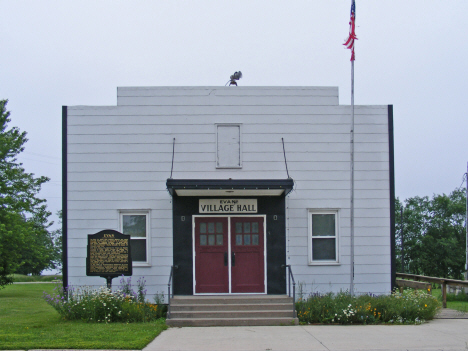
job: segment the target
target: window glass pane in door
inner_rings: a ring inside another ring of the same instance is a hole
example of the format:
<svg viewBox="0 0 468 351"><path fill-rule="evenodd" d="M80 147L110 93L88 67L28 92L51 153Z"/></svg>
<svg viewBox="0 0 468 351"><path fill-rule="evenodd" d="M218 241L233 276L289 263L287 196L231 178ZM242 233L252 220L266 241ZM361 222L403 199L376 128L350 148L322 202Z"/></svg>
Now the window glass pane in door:
<svg viewBox="0 0 468 351"><path fill-rule="evenodd" d="M244 236L244 245L250 245L251 239L251 235L249 234L245 235Z"/></svg>
<svg viewBox="0 0 468 351"><path fill-rule="evenodd" d="M216 222L216 233L223 233L223 223L221 222Z"/></svg>
<svg viewBox="0 0 468 351"><path fill-rule="evenodd" d="M208 245L213 246L211 245L215 245L215 236L214 234L210 234L209 236L208 234Z"/></svg>
<svg viewBox="0 0 468 351"><path fill-rule="evenodd" d="M236 237L236 245L242 245L242 234L237 234Z"/></svg>
<svg viewBox="0 0 468 351"><path fill-rule="evenodd" d="M235 233L242 233L242 223L238 222L236 223L235 224Z"/></svg>
<svg viewBox="0 0 468 351"><path fill-rule="evenodd" d="M257 234L253 234L252 237L252 245L259 245L259 235Z"/></svg>
<svg viewBox="0 0 468 351"><path fill-rule="evenodd" d="M245 222L244 225L244 233L250 233L250 224L249 222Z"/></svg>
<svg viewBox="0 0 468 351"><path fill-rule="evenodd" d="M200 223L200 233L206 233L207 227L206 228L206 223L202 223L204 222Z"/></svg>
<svg viewBox="0 0 468 351"><path fill-rule="evenodd" d="M215 223L213 222L209 222L208 225L208 233L215 233Z"/></svg>
<svg viewBox="0 0 468 351"><path fill-rule="evenodd" d="M257 230L259 230L259 226L258 222L253 222L252 225L252 233L256 233L260 232Z"/></svg>
<svg viewBox="0 0 468 351"><path fill-rule="evenodd" d="M203 245L207 245L207 236L206 234L202 234L201 236L200 234L200 245L205 246Z"/></svg>
<svg viewBox="0 0 468 351"><path fill-rule="evenodd" d="M216 245L223 245L223 235L221 234L217 234L216 237Z"/></svg>

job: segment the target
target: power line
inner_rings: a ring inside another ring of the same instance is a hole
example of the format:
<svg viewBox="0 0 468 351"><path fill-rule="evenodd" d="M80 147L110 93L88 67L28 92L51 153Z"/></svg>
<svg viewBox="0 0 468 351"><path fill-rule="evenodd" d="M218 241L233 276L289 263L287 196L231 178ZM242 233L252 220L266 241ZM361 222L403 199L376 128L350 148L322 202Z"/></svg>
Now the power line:
<svg viewBox="0 0 468 351"><path fill-rule="evenodd" d="M28 154L36 156L44 157L52 159L61 160L61 157L53 156L46 155L32 152L26 151L24 151L24 154Z"/></svg>
<svg viewBox="0 0 468 351"><path fill-rule="evenodd" d="M467 173L464 173L462 179L461 185L458 187L457 191L461 190L463 185L465 182L467 175Z"/></svg>

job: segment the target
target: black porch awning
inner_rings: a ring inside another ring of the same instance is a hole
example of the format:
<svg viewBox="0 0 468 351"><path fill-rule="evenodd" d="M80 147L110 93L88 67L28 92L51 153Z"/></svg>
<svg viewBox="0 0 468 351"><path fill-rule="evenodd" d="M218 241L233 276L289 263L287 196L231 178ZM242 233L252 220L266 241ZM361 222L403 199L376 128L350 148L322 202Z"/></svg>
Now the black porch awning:
<svg viewBox="0 0 468 351"><path fill-rule="evenodd" d="M167 188L171 195L177 194L179 196L277 196L286 195L293 190L294 182L292 178L284 179L176 179L168 178L166 184Z"/></svg>

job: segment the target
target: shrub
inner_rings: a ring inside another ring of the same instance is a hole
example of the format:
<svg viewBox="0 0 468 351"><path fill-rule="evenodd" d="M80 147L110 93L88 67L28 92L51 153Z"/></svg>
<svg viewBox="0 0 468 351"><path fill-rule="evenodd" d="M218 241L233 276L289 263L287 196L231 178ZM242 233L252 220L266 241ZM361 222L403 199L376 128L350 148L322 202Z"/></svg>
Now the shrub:
<svg viewBox="0 0 468 351"><path fill-rule="evenodd" d="M338 294L322 294L316 293L312 294L306 299L296 303L299 321L304 324L319 323L358 324L372 324L383 323L406 324L416 324L432 319L439 308L440 304L437 299L423 291L411 290L406 290L402 293L396 292L390 295L376 296L368 295L352 296L346 292L342 292Z"/></svg>
<svg viewBox="0 0 468 351"><path fill-rule="evenodd" d="M149 303L146 298L145 280L139 279L137 283L137 291L133 292L131 284L131 277L126 280L122 277L121 284L118 291L114 292L104 287L97 289L86 287L71 287L65 290L58 285L54 288L54 292L51 295L44 293L44 297L47 302L54 307L63 318L69 320L80 320L88 322L108 323L115 322L147 322L156 320L165 316L166 307L156 304Z"/></svg>

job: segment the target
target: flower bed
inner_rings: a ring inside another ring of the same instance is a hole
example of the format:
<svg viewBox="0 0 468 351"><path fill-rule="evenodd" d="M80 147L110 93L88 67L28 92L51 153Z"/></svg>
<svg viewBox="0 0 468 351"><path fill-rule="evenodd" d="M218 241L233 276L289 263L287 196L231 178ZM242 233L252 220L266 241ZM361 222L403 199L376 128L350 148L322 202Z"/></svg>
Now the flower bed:
<svg viewBox="0 0 468 351"><path fill-rule="evenodd" d="M58 285L54 288L54 292L51 294L44 293L44 297L47 302L54 307L63 318L69 320L80 320L88 322L108 323L115 322L147 322L156 320L165 316L167 308L162 302L160 295L155 297L155 303L151 303L146 300L145 280L141 279L137 281L137 291L132 291L131 278L125 280L123 276L120 281L120 285L118 290L113 292L105 287L102 287L96 290L88 287L71 287L65 290Z"/></svg>
<svg viewBox="0 0 468 351"><path fill-rule="evenodd" d="M347 324L377 324L381 323L404 324L419 324L426 320L433 319L437 311L440 307L440 303L437 299L423 291L413 290L406 290L402 293L396 292L390 295L374 296L368 295L352 296L348 293L330 294L312 294L306 299L300 300L296 304L296 308L299 320L301 324L324 323Z"/></svg>

